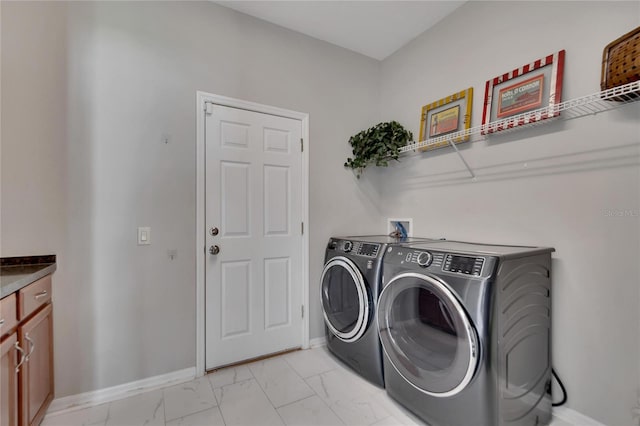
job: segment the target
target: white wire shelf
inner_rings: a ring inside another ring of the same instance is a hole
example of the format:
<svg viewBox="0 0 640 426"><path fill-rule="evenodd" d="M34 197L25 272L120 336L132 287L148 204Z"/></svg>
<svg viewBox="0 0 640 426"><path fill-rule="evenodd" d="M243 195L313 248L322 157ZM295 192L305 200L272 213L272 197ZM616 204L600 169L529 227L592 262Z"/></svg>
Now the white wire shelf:
<svg viewBox="0 0 640 426"><path fill-rule="evenodd" d="M483 140L494 132L500 134L545 124L558 119L567 120L593 115L619 108L628 104L640 101L640 80L631 83L559 103L553 106L538 109L460 131L422 141L411 143L399 149L401 154L438 148L446 146L452 146L473 178L475 175L455 145L463 140L472 142Z"/></svg>

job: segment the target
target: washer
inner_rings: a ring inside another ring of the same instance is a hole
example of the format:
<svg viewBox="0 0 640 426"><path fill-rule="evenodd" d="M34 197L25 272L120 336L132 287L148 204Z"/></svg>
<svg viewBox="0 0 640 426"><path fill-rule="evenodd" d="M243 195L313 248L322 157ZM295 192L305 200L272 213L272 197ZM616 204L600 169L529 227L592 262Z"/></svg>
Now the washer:
<svg viewBox="0 0 640 426"><path fill-rule="evenodd" d="M403 242L432 241L425 238L411 238L399 239L385 235L336 237L329 239L325 255L325 263L321 278L321 301L327 332L327 346L330 351L364 378L380 386L384 386L381 348L375 322L376 303L380 292L383 257L388 247Z"/></svg>
<svg viewBox="0 0 640 426"><path fill-rule="evenodd" d="M384 262L383 288L377 306L377 326L383 349L383 360L386 388L389 395L429 424L434 426L503 425L530 425L547 424L551 419L551 286L550 277L552 248L505 246L448 241L425 243L388 247Z"/></svg>

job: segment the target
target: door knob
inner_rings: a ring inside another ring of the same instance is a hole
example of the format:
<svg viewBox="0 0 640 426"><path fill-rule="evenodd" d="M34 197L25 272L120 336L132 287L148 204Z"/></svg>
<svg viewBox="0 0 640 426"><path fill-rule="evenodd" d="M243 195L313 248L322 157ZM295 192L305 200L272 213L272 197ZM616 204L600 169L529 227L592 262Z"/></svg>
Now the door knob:
<svg viewBox="0 0 640 426"><path fill-rule="evenodd" d="M214 245L209 248L209 252L211 255L215 255L219 254L220 250L220 247L218 245Z"/></svg>

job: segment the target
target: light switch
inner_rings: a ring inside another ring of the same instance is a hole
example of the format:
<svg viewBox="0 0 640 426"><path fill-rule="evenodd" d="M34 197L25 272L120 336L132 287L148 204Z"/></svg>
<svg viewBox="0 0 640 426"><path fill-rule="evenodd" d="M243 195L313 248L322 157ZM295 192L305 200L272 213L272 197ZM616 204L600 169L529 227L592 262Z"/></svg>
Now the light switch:
<svg viewBox="0 0 640 426"><path fill-rule="evenodd" d="M151 243L151 234L150 236L151 231L150 227L138 227L138 245L150 245Z"/></svg>

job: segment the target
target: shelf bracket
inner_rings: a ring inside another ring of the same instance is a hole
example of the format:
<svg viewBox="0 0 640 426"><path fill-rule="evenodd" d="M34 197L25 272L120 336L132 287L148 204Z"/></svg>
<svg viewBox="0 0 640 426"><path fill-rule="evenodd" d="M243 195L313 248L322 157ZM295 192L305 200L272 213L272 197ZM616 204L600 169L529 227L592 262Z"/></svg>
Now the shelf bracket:
<svg viewBox="0 0 640 426"><path fill-rule="evenodd" d="M449 138L447 139L449 143L453 148L463 163L473 179L476 177L473 171L462 155L453 141L453 138Z"/></svg>

